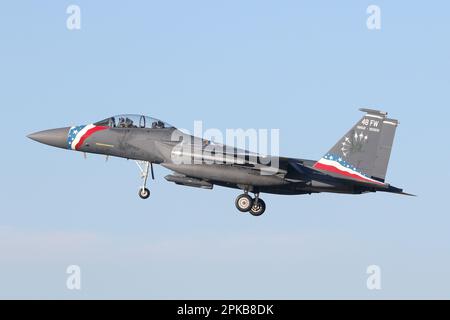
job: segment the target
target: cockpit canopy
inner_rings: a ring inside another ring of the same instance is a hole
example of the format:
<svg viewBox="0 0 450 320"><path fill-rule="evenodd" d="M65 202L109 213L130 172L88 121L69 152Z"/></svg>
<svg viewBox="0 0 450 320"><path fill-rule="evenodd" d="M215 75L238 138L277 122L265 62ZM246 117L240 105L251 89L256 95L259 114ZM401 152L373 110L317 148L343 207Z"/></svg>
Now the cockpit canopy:
<svg viewBox="0 0 450 320"><path fill-rule="evenodd" d="M95 125L100 126L107 126L113 128L143 128L156 129L175 128L169 124L158 119L142 115L128 114L123 115L119 115L111 117L95 123Z"/></svg>

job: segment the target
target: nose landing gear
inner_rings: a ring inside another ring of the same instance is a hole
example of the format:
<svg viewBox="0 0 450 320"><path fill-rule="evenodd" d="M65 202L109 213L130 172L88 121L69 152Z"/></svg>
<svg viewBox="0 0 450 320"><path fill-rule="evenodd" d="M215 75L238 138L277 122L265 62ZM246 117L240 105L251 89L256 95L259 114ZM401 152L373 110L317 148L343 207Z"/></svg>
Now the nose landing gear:
<svg viewBox="0 0 450 320"><path fill-rule="evenodd" d="M140 197L140 198L145 199L146 199L150 196L150 192L149 189L145 188L141 188L140 190L139 188L139 193L138 193Z"/></svg>
<svg viewBox="0 0 450 320"><path fill-rule="evenodd" d="M141 178L143 179L143 183L141 188L140 188L138 193L141 199L145 199L149 198L150 194L150 190L146 187L149 173L150 170L152 178L154 181L154 176L153 167L152 163L147 161L135 161L138 166L141 172Z"/></svg>
<svg viewBox="0 0 450 320"><path fill-rule="evenodd" d="M258 216L262 215L265 211L266 207L265 202L261 199L259 197L259 193L255 193L255 198L250 197L246 191L244 194L239 195L236 199L235 204L237 209L241 212L250 212L250 214L254 216Z"/></svg>

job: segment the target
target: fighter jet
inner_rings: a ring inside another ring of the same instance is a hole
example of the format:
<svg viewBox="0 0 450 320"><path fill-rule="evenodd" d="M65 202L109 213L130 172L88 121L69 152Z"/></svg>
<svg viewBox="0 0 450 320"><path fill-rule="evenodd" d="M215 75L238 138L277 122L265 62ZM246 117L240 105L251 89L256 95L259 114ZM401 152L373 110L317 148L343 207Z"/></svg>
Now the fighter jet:
<svg viewBox="0 0 450 320"><path fill-rule="evenodd" d="M242 190L235 202L236 208L241 212L248 212L255 217L265 213L266 205L259 194L264 193L290 195L298 195L322 193L361 194L372 192L384 192L409 195L402 190L385 182L386 173L397 126L398 120L388 118L386 112L369 109L359 109L366 114L320 159L314 160L261 155L226 145L216 144L212 141L191 135L160 120L142 115L117 115L92 124L46 130L27 135L31 139L55 147L87 153L99 154L135 160L141 170L143 181L138 194L142 199L146 199L151 195L147 185L149 174L154 180L153 165L158 164L172 171L165 179L179 185L208 189L212 189L214 185Z"/></svg>

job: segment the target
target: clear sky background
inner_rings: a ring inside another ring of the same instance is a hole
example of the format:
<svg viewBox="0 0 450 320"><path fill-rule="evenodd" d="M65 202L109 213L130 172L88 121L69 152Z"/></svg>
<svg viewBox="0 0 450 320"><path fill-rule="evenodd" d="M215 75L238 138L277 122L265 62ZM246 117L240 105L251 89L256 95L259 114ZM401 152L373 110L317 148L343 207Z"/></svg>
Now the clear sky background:
<svg viewBox="0 0 450 320"><path fill-rule="evenodd" d="M0 298L430 298L450 298L450 218L448 209L450 92L450 6L448 1L223 1L10 1L0 4L0 99L1 121ZM27 134L44 129L90 123L119 113L141 113L160 118L178 127L192 128L194 120L202 120L208 128L280 128L281 155L318 159L362 116L357 109L365 106L385 110L400 121L388 174L388 181L420 197L413 198L387 194L287 196L263 195L269 209L260 218L239 214L233 203L239 191L217 187L212 191L177 186L162 179L169 171L156 167L156 181L149 184L153 195L145 202L136 195L140 180L136 165L130 161L87 155L49 147L26 139ZM66 289L67 265L80 265L82 272L82 291ZM382 291L368 291L366 267L375 264L382 268ZM72 3L81 7L81 30L69 31L66 27L66 7ZM381 31L366 29L367 8L371 3L381 6Z"/></svg>

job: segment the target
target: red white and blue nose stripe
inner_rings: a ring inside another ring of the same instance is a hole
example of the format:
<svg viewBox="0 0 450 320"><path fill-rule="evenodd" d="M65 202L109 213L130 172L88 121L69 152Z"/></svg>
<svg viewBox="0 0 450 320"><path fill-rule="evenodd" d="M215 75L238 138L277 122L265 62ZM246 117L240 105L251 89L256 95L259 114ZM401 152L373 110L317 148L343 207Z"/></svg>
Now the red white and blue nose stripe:
<svg viewBox="0 0 450 320"><path fill-rule="evenodd" d="M91 124L88 125L76 126L70 128L68 135L67 142L68 149L77 150L79 150L82 145L83 145L84 141L88 138L94 133L103 130L107 129L109 127L102 126L98 126Z"/></svg>

